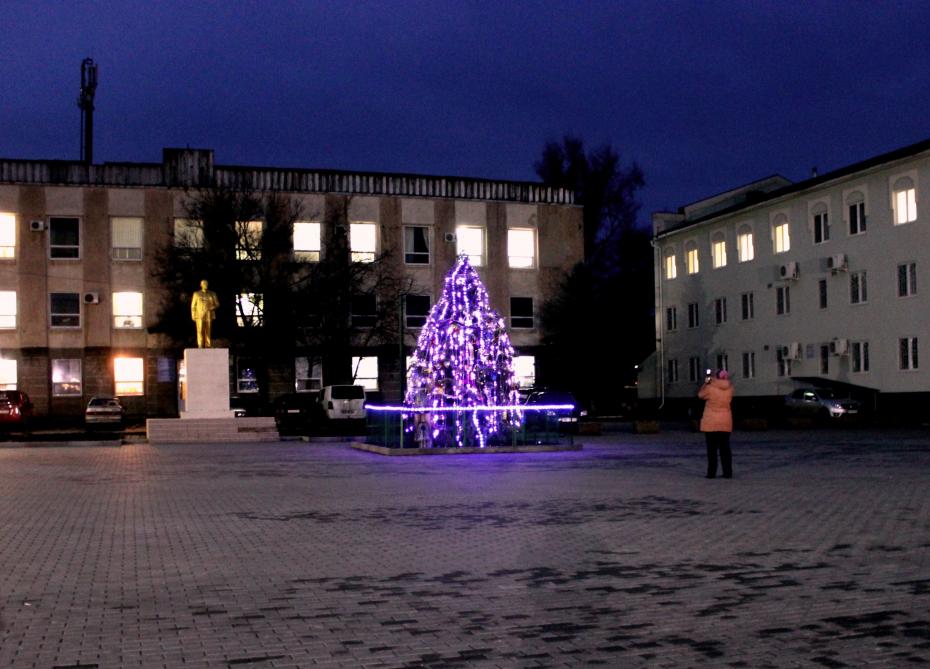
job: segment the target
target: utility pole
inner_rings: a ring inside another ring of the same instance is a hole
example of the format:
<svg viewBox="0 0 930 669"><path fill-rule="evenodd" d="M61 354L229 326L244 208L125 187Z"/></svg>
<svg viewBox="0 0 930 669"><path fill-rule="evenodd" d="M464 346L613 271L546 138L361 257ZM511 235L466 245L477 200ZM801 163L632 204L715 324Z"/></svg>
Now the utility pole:
<svg viewBox="0 0 930 669"><path fill-rule="evenodd" d="M91 58L86 58L82 61L81 70L81 89L78 101L78 106L81 110L81 161L88 165L93 163L93 124L94 98L97 85L97 66Z"/></svg>

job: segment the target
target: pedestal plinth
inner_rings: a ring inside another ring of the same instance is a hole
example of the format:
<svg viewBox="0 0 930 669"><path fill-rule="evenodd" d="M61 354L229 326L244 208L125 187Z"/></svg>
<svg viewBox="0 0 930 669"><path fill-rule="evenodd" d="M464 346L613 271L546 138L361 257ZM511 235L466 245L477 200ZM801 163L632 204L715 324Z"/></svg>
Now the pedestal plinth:
<svg viewBox="0 0 930 669"><path fill-rule="evenodd" d="M184 350L185 373L184 408L180 413L181 419L233 418L234 414L229 405L229 354L226 348L198 348Z"/></svg>

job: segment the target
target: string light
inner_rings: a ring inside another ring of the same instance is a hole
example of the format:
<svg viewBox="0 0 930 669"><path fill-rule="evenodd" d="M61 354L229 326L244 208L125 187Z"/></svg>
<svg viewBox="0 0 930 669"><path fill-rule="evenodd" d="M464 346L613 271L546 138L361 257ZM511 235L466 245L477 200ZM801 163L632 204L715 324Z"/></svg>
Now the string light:
<svg viewBox="0 0 930 669"><path fill-rule="evenodd" d="M517 427L522 420L513 366L514 351L506 331L504 319L491 308L487 290L466 256L462 254L446 277L441 297L433 307L422 329L408 374L405 407L412 409L406 429L413 433L419 446L460 447L472 440L481 448L505 427ZM425 408L436 408L431 412L421 410Z"/></svg>

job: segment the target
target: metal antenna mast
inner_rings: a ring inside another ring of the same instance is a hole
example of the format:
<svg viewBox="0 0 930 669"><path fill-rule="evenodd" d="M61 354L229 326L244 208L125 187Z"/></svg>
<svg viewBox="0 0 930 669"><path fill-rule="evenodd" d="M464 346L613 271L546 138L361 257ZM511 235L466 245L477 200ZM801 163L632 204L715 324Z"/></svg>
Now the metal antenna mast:
<svg viewBox="0 0 930 669"><path fill-rule="evenodd" d="M81 88L78 105L81 110L81 161L90 165L93 161L93 124L94 98L97 85L97 66L91 58L86 58L82 61L81 70Z"/></svg>

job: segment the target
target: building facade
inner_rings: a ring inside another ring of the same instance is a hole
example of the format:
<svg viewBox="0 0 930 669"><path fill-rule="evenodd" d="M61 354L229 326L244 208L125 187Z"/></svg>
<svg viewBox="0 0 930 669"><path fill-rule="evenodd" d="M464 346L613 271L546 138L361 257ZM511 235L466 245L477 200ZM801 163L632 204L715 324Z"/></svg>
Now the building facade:
<svg viewBox="0 0 930 669"><path fill-rule="evenodd" d="M154 277L160 249L186 228L187 202L196 189L218 187L277 193L300 203L307 219L294 222L293 256L311 264L325 256L329 207L346 209L353 262L365 262L380 254L413 285L402 320L406 347L415 346L417 332L458 253L468 253L489 289L493 307L506 318L523 384L533 384L540 341L538 311L566 272L582 258L581 214L570 192L529 183L413 175L223 166L214 164L212 150L165 149L162 163L109 163L93 165L67 161L0 160L0 387L28 392L39 416L80 416L89 396L114 394L122 398L130 416L176 415L178 406L178 364L183 352L153 328L163 300L174 299ZM403 372L397 355L383 356L383 348L355 351L356 381L387 397L399 397ZM267 380L266 396L315 390L327 381L326 363L308 349ZM233 357L230 372L231 393L247 394L259 391L247 367ZM247 295L237 307L249 306Z"/></svg>
<svg viewBox="0 0 930 669"><path fill-rule="evenodd" d="M794 184L777 175L689 205L674 213L657 212L653 217L656 278L656 316L657 350L644 391L668 405L693 397L708 368L728 368L739 398L775 402L800 385L832 386L869 396L879 408L904 410L923 400L930 387L930 290L925 284L930 265L930 140Z"/></svg>

